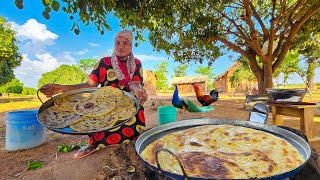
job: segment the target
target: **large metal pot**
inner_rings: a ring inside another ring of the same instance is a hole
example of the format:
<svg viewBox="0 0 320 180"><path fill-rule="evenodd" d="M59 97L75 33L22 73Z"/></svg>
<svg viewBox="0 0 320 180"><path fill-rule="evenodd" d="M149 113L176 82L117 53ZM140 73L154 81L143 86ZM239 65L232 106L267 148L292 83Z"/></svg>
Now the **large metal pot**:
<svg viewBox="0 0 320 180"><path fill-rule="evenodd" d="M240 120L213 119L191 119L189 120L184 120L166 124L158 126L142 133L137 140L135 145L136 151L140 157L146 164L150 168L168 177L175 179L201 179L196 177L190 177L184 172L183 168L183 164L181 164L184 175L175 174L167 171L162 170L160 164L157 167L144 160L141 156L141 152L151 143L167 134L178 131L184 130L189 128L203 125L222 124L226 124L240 126L264 131L272 134L281 138L285 140L294 146L303 157L305 161L301 166L297 168L287 172L273 176L265 178L263 179L274 180L281 180L291 176L299 172L303 167L307 161L310 157L311 151L309 144L305 140L299 136L287 130L277 127L270 125Z"/></svg>

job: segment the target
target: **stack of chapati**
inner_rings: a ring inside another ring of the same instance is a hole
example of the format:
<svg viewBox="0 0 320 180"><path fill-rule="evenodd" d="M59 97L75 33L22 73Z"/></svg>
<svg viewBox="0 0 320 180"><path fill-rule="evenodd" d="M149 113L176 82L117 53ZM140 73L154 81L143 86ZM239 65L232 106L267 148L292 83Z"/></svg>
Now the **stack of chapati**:
<svg viewBox="0 0 320 180"><path fill-rule="evenodd" d="M51 107L41 112L39 115L40 120L49 128L64 128L68 126L75 131L80 132L93 132L107 129L115 125L117 121L126 120L133 116L136 112L136 108L134 105L134 100L124 94L120 89L108 86L105 86L91 93L89 92L77 92L65 95L58 99L54 101L54 106Z"/></svg>

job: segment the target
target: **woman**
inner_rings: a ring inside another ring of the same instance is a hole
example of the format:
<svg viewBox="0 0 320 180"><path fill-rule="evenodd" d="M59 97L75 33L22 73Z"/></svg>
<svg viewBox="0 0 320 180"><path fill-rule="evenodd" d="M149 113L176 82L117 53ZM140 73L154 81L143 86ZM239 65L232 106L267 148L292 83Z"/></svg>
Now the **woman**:
<svg viewBox="0 0 320 180"><path fill-rule="evenodd" d="M147 99L146 91L142 87L142 66L140 61L133 56L132 49L132 31L124 30L118 32L114 40L114 51L111 57L104 57L99 61L90 75L86 83L71 85L49 84L40 88L40 91L49 97L55 94L81 88L95 87L99 85L104 86L112 86L128 92L133 91L141 106ZM129 122L119 127L93 134L89 138L88 145L78 151L74 156L74 158L81 158L86 156L95 151L99 144L108 145L121 143L125 141L129 141L137 138L140 133L144 130L145 126L144 110L142 106L136 116Z"/></svg>

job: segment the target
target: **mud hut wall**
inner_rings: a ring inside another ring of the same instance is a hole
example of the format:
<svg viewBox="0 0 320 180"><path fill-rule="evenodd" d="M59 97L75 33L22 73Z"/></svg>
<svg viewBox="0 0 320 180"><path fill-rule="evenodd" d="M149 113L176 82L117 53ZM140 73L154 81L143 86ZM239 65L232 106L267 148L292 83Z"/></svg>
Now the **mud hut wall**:
<svg viewBox="0 0 320 180"><path fill-rule="evenodd" d="M228 81L227 74L224 75L217 80L216 79L214 86L215 84L215 89L221 89L223 93L228 93Z"/></svg>
<svg viewBox="0 0 320 180"><path fill-rule="evenodd" d="M187 84L178 84L179 93L189 93L193 92L193 88L191 83L190 85L189 83Z"/></svg>
<svg viewBox="0 0 320 180"><path fill-rule="evenodd" d="M143 79L144 83L148 83L146 82L151 81L149 82L153 85L152 86L156 87L156 78L154 72L151 70L144 70L143 73Z"/></svg>
<svg viewBox="0 0 320 180"><path fill-rule="evenodd" d="M179 93L195 93L194 90L192 83L180 83L182 84L178 84L178 87ZM205 82L200 82L196 83L203 92L205 89Z"/></svg>
<svg viewBox="0 0 320 180"><path fill-rule="evenodd" d="M202 83L197 83L199 88L203 91L206 91L206 86L205 82L200 82Z"/></svg>

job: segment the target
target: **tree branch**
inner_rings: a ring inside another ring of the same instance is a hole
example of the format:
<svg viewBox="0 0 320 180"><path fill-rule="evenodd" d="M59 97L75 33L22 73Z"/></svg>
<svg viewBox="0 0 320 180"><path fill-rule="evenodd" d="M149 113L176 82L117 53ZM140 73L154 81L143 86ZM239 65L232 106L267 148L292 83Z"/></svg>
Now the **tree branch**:
<svg viewBox="0 0 320 180"><path fill-rule="evenodd" d="M257 32L254 26L254 24L251 19L251 15L252 15L249 4L248 0L243 0L244 8L245 8L246 14L243 18L248 25L250 29L251 33L250 32L251 40L254 42L250 45L252 45L252 49L255 50L255 51L258 56L262 56L263 55L262 52L259 42L258 35L257 37Z"/></svg>
<svg viewBox="0 0 320 180"><path fill-rule="evenodd" d="M313 8L307 11L301 19L294 23L294 26L292 26L287 39L286 38L286 42L283 47L282 50L274 64L273 63L272 70L274 72L276 68L277 69L283 60L286 54L290 48L292 46L294 37L305 21L317 12L320 11L320 4L316 4Z"/></svg>
<svg viewBox="0 0 320 180"><path fill-rule="evenodd" d="M249 64L257 79L258 77L262 72L262 67L261 69L257 62L256 57L256 55L253 49L251 48L250 47L247 51L249 55L249 58L247 58L249 62ZM258 71L258 73L255 73L255 71Z"/></svg>
<svg viewBox="0 0 320 180"><path fill-rule="evenodd" d="M246 41L249 39L239 26L238 26L234 20L229 18L226 14L222 12L215 7L214 7L210 6L217 11L223 18L225 18L233 24L239 32L242 38Z"/></svg>
<svg viewBox="0 0 320 180"><path fill-rule="evenodd" d="M211 38L215 38L213 39L217 40L223 43L231 49L234 50L234 51L239 53L248 59L249 59L249 55L246 51L242 50L239 46L237 46L226 39L223 38L219 36L216 36Z"/></svg>
<svg viewBox="0 0 320 180"><path fill-rule="evenodd" d="M286 18L275 28L275 32L277 32L281 30L281 28L283 28L287 23L288 25L288 18L290 17L286 16ZM277 21L279 21L278 19Z"/></svg>
<svg viewBox="0 0 320 180"><path fill-rule="evenodd" d="M251 1L250 0L249 4L253 12L254 17L256 18L260 25L262 29L263 33L263 39L266 40L269 35L269 33L260 17L257 12Z"/></svg>
<svg viewBox="0 0 320 180"><path fill-rule="evenodd" d="M286 2L286 0L280 0L280 5L281 7L280 12L280 16L285 12Z"/></svg>
<svg viewBox="0 0 320 180"><path fill-rule="evenodd" d="M272 18L270 22L270 34L268 44L268 49L266 55L267 56L272 56L273 43L274 39L275 31L275 17L276 1L274 0L271 2L273 3L272 7L271 18Z"/></svg>
<svg viewBox="0 0 320 180"><path fill-rule="evenodd" d="M299 0L291 6L284 12L282 13L284 14L279 14L281 15L276 18L277 21L283 17L288 15L289 14L293 13L299 8L301 3L304 3L302 2L306 0Z"/></svg>
<svg viewBox="0 0 320 180"><path fill-rule="evenodd" d="M284 41L288 30L290 26L288 26L290 25L286 26L280 37L278 44L278 46L275 50L272 56L272 57L276 57L277 54L278 56L279 50L281 50L282 46L285 41Z"/></svg>
<svg viewBox="0 0 320 180"><path fill-rule="evenodd" d="M141 17L142 11L144 7L145 3L145 0L143 0L142 3L142 5L138 15L138 17Z"/></svg>

